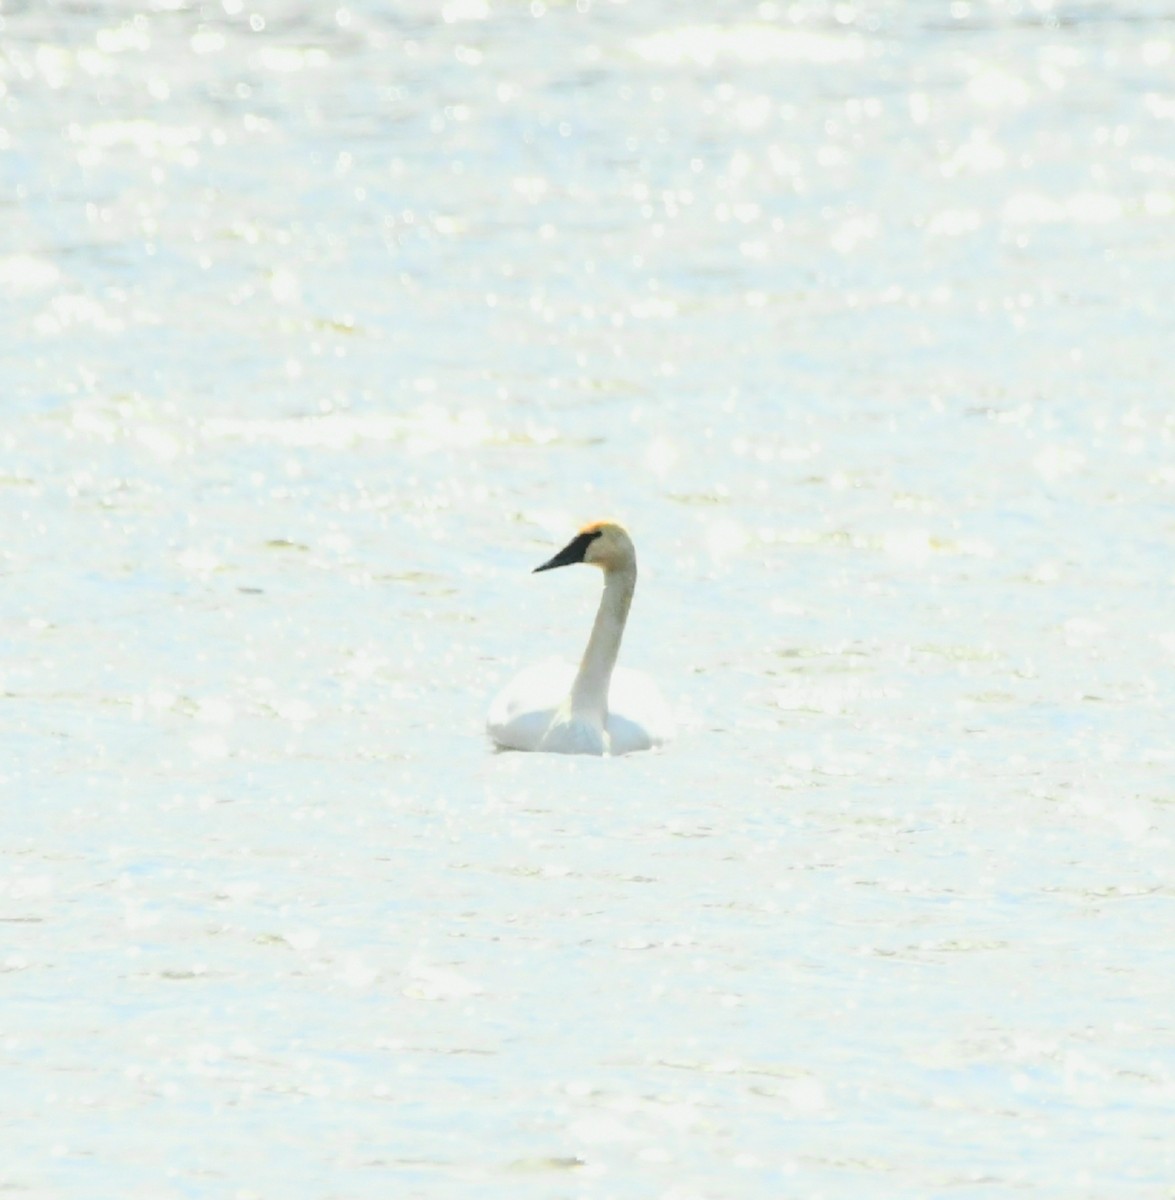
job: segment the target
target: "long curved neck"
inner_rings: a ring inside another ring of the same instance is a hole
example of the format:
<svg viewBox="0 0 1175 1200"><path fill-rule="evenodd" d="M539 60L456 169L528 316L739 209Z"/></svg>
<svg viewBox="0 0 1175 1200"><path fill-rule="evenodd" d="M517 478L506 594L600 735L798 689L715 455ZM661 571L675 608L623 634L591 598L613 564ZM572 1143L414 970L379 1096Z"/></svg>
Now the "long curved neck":
<svg viewBox="0 0 1175 1200"><path fill-rule="evenodd" d="M587 646L571 690L570 701L573 714L603 726L607 713L607 700L611 678L618 654L636 583L636 563L632 563L606 573L603 594Z"/></svg>

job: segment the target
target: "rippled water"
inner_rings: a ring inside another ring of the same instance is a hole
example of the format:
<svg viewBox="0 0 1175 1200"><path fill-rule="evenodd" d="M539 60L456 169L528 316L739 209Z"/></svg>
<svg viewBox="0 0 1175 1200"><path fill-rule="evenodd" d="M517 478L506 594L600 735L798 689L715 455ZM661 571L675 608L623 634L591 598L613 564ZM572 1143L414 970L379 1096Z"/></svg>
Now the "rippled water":
<svg viewBox="0 0 1175 1200"><path fill-rule="evenodd" d="M1167 1198L1175 1179L1174 557L1175 5L1164 3L605 3L75 3L0 8L0 514L0 637L0 1191L34 1197L950 1197ZM602 761L491 753L480 730L487 697L521 662L580 649L599 589L592 572L528 576L584 520L607 513L630 523L643 568L623 661L653 672L680 710L682 735L665 753Z"/></svg>

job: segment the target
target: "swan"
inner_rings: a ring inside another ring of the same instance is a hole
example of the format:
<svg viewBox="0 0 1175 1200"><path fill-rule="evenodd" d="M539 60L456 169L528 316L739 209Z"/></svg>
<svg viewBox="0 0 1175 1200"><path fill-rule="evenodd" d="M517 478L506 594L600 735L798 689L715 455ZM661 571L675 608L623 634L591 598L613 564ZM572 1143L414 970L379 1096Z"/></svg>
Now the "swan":
<svg viewBox="0 0 1175 1200"><path fill-rule="evenodd" d="M615 666L635 587L637 572L635 550L627 531L618 523L603 521L586 524L564 548L533 571L537 573L580 562L601 568L604 575L603 595L580 667L557 662L540 663L523 670L492 700L487 719L487 733L503 749L571 754L618 755L658 747L673 735L673 719L655 684L643 673Z"/></svg>

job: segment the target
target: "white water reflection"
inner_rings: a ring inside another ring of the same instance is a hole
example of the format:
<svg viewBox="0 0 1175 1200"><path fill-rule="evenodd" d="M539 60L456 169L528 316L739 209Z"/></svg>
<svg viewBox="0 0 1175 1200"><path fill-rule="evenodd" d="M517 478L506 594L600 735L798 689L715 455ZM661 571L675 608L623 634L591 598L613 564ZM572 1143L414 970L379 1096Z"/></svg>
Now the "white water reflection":
<svg viewBox="0 0 1175 1200"><path fill-rule="evenodd" d="M1165 1197L1172 1177L1172 699L1170 305L1175 182L1170 4L733 4L709 14L660 3L247 5L23 5L2 14L0 156L8 185L0 263L2 316L0 777L7 800L0 874L1 1186L22 1196L913 1196ZM487 698L518 664L581 645L597 595L585 573L528 574L579 522L606 514L628 520L641 548L641 583L622 658L663 681L684 726L668 753L602 763L492 753L480 733Z"/></svg>

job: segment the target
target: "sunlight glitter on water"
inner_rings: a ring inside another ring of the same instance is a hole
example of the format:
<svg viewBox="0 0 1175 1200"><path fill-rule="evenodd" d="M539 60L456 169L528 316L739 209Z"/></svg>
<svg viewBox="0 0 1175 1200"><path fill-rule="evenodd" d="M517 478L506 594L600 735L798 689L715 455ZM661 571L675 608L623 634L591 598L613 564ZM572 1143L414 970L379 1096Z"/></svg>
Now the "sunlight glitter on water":
<svg viewBox="0 0 1175 1200"><path fill-rule="evenodd" d="M645 37L633 43L635 54L648 61L673 66L695 65L710 68L720 61L741 61L754 63L795 60L823 64L858 60L864 56L867 43L853 32L830 36L802 30L787 30L765 25L728 27L706 26L686 27Z"/></svg>
<svg viewBox="0 0 1175 1200"><path fill-rule="evenodd" d="M1170 371L1172 43L1164 4L740 4L703 18L663 3L282 6L135 4L22 7L5 14L0 147L12 184L0 270L4 380L0 639L0 774L8 794L0 877L2 1187L29 1196L335 1195L912 1196L1167 1197L1175 1049L1169 1032L1175 635L1165 609L1175 437ZM620 660L651 673L678 709L680 736L666 753L603 761L492 753L481 734L486 700L519 665L582 651L600 586L590 571L530 572L587 519L623 517L637 542L641 576Z"/></svg>

